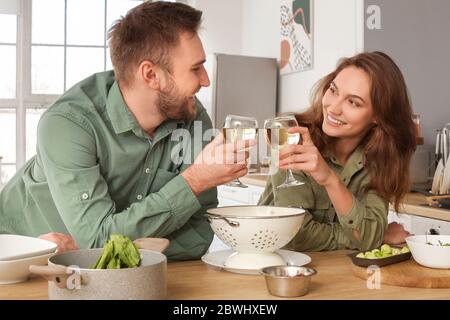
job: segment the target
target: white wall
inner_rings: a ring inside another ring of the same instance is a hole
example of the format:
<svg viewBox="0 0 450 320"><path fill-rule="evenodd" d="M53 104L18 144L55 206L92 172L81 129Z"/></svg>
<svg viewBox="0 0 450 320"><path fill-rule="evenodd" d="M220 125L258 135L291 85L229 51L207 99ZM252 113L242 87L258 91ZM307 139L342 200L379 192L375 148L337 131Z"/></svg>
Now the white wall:
<svg viewBox="0 0 450 320"><path fill-rule="evenodd" d="M247 0L190 0L186 3L204 12L202 18L202 24L199 35L202 40L206 54L214 53L237 54L241 54L242 22L242 2Z"/></svg>
<svg viewBox="0 0 450 320"><path fill-rule="evenodd" d="M334 69L337 61L340 57L353 55L363 47L363 9L362 0L313 0L313 24L314 57L312 70L284 75L280 78L279 91L279 112L300 111L308 107L310 90L316 81ZM215 52L279 58L279 28L280 0L190 0L189 3L204 12L204 29L201 35L206 52Z"/></svg>
<svg viewBox="0 0 450 320"><path fill-rule="evenodd" d="M316 81L334 69L336 62L340 57L354 55L362 46L361 36L363 31L361 16L363 17L361 0L314 0L313 7L314 16L313 21L313 42L314 46L313 59L313 69L308 71L294 73L281 76L279 88L279 112L299 111L309 106L309 98L310 90ZM242 55L257 55L275 57L279 60L279 1L267 0L243 0L243 10Z"/></svg>
<svg viewBox="0 0 450 320"><path fill-rule="evenodd" d="M279 58L279 36L280 32L279 23L280 19L279 15L280 11L280 0L243 0L242 9L242 54L247 55Z"/></svg>

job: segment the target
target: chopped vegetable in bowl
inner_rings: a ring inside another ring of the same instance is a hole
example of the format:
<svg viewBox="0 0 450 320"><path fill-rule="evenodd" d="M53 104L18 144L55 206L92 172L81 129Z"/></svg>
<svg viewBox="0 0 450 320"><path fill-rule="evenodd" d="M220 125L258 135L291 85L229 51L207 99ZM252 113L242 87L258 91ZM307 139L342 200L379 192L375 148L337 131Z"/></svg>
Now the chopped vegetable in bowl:
<svg viewBox="0 0 450 320"><path fill-rule="evenodd" d="M434 244L430 242L427 242L428 245L437 246L450 246L450 243L444 243L439 240L438 239L438 244Z"/></svg>

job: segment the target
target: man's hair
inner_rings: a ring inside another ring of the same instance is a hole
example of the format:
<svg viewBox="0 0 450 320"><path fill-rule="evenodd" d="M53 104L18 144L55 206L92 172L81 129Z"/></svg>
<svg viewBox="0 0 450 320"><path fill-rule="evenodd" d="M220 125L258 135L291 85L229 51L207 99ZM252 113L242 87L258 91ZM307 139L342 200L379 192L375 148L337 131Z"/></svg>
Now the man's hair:
<svg viewBox="0 0 450 320"><path fill-rule="evenodd" d="M157 1L159 2L145 2L129 11L125 16L115 22L108 32L111 59L114 69L116 78L122 85L129 85L135 68L142 62L148 60L155 64L160 65L169 70L171 69L171 62L168 54L170 49L176 46L179 42L179 37L181 33L186 32L196 34L201 22L202 12L182 3L176 3Z"/></svg>

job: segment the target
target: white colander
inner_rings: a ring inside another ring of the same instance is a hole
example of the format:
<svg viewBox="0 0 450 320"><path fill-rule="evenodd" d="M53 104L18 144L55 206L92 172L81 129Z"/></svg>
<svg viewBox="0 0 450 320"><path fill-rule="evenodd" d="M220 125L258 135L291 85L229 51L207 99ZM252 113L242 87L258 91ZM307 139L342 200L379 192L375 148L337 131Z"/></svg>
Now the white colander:
<svg viewBox="0 0 450 320"><path fill-rule="evenodd" d="M224 242L237 252L229 256L225 263L226 267L240 269L258 269L273 265L280 265L285 264L284 259L279 255L275 251L281 248L285 245L294 237L301 227L304 217L305 210L298 208L282 207L270 206L231 206L227 207L214 208L207 210L207 217L215 234Z"/></svg>

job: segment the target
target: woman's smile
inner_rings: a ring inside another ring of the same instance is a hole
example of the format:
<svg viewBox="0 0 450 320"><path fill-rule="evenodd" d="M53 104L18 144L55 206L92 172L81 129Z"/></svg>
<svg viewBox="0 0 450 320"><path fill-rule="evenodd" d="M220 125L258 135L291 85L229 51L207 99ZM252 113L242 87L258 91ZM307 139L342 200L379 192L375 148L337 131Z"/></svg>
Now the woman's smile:
<svg viewBox="0 0 450 320"><path fill-rule="evenodd" d="M333 125L331 126L339 127L345 125L346 123L333 117L329 114L327 112L327 117L326 117L328 124Z"/></svg>

